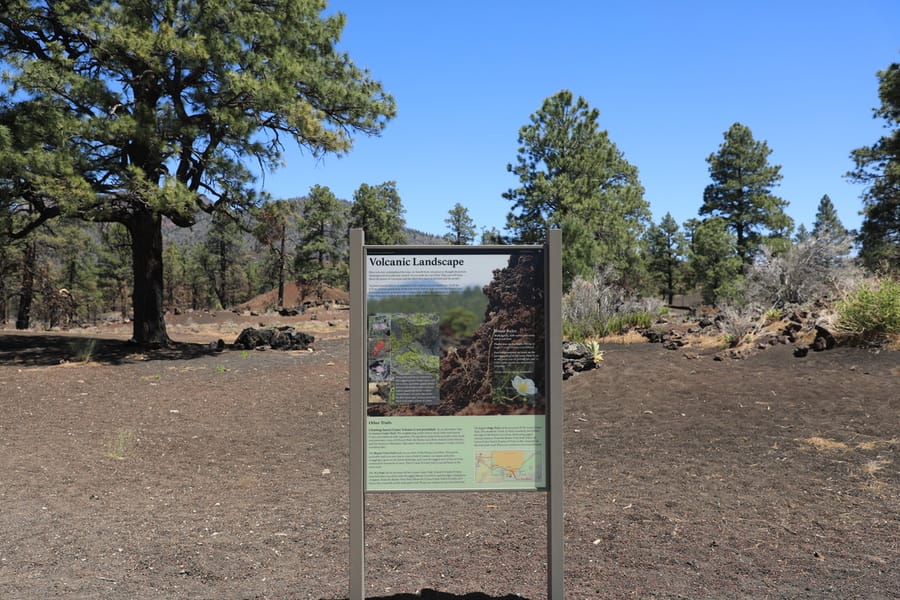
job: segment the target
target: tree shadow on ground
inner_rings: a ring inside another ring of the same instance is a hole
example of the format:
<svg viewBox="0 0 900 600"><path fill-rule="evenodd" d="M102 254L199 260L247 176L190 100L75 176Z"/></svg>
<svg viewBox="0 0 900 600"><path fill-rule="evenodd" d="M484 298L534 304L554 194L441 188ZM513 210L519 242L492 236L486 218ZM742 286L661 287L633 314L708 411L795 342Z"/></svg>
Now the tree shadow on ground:
<svg viewBox="0 0 900 600"><path fill-rule="evenodd" d="M368 596L366 600L528 600L527 598L513 594L498 596L492 596L478 592L460 595L436 591L429 589L424 589L417 593L404 593L387 596ZM340 600L349 600L345 598Z"/></svg>
<svg viewBox="0 0 900 600"><path fill-rule="evenodd" d="M69 363L90 362L114 365L149 360L186 360L214 354L217 349L207 344L197 344L176 342L167 347L155 348L145 348L129 341L79 336L65 336L46 334L10 334L0 336L0 364L13 364L25 366L45 366Z"/></svg>

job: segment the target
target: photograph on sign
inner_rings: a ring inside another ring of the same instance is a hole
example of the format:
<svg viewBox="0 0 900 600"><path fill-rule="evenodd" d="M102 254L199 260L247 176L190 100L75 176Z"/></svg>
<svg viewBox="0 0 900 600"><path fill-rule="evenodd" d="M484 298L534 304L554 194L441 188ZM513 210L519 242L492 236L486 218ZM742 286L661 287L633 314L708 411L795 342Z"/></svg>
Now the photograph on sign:
<svg viewBox="0 0 900 600"><path fill-rule="evenodd" d="M501 414L544 414L543 375L543 275L541 250L512 252L427 257L402 255L369 255L367 298L369 391L367 413L371 416L414 416Z"/></svg>
<svg viewBox="0 0 900 600"><path fill-rule="evenodd" d="M424 253L420 250L379 254L375 248L366 257L367 483L370 490L469 489L538 489L544 487L544 416L546 412L544 349L544 297L543 248Z"/></svg>

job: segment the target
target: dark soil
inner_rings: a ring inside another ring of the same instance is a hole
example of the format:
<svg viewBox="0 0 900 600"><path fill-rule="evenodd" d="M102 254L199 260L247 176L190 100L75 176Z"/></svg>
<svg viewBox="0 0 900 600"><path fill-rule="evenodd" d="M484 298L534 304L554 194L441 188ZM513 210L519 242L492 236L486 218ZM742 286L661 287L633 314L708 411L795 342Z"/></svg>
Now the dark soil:
<svg viewBox="0 0 900 600"><path fill-rule="evenodd" d="M348 597L348 341L344 335L317 336L314 352L212 350L207 344L187 344L148 355L119 340L104 340L92 348L91 362L79 362L90 341L70 334L0 334L0 598L246 598L343 599ZM565 381L566 598L573 599L618 598L900 598L900 355L894 352L841 348L794 358L788 345L777 345L742 360L723 360L666 350L659 344L607 346L603 366ZM420 597L449 599L545 599L545 493L370 494L367 499L367 587L370 598L401 600L425 588Z"/></svg>

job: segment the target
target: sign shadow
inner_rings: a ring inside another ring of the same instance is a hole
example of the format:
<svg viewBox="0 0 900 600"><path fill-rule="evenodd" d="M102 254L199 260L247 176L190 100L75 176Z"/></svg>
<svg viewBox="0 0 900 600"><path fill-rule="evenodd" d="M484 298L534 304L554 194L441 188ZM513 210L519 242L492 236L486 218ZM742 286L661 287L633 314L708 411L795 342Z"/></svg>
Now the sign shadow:
<svg viewBox="0 0 900 600"><path fill-rule="evenodd" d="M488 595L480 592L476 592L459 595L445 592L441 592L426 588L416 593L402 593L385 596L367 596L365 600L529 600L528 598L513 594L498 596ZM348 597L334 600L349 600Z"/></svg>

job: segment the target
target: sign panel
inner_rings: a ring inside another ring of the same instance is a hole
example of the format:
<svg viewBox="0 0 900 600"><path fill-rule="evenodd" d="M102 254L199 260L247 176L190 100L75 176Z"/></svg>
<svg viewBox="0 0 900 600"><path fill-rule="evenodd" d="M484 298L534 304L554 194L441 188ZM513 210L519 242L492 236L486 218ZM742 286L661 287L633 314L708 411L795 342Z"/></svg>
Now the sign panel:
<svg viewBox="0 0 900 600"><path fill-rule="evenodd" d="M547 485L544 254L543 247L469 248L465 250L373 247L364 256L366 300L366 491L488 490L545 489Z"/></svg>

